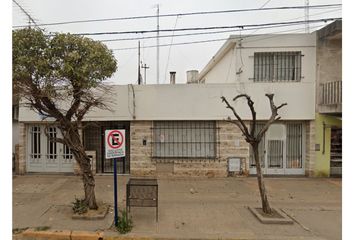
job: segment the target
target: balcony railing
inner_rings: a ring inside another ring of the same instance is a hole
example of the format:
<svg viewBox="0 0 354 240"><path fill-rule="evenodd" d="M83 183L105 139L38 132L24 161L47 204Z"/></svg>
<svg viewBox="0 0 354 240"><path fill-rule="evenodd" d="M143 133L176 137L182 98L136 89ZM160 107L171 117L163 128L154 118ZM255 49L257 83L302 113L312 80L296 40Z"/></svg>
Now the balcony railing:
<svg viewBox="0 0 354 240"><path fill-rule="evenodd" d="M342 102L342 81L335 81L333 82L329 82L321 84L320 83L321 99L320 104L325 105L330 105L341 104Z"/></svg>

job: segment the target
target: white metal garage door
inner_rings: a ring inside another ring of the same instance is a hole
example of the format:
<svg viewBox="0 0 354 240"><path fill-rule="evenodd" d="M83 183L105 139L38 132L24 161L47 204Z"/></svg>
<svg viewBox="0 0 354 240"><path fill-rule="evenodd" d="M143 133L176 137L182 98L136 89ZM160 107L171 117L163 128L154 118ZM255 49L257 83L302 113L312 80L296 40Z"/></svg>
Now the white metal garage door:
<svg viewBox="0 0 354 240"><path fill-rule="evenodd" d="M69 148L65 145L51 141L47 137L44 132L45 128L43 125L32 125L28 127L28 136L27 147L28 151L27 160L27 172L73 172L74 160L73 156ZM61 134L58 128L54 127L49 127L48 132L51 137L61 137Z"/></svg>

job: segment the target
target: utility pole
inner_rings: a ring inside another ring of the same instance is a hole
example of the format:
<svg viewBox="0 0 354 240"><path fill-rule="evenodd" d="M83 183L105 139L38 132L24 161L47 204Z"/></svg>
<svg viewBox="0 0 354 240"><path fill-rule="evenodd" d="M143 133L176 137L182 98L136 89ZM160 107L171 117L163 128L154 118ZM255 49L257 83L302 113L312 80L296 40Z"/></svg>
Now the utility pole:
<svg viewBox="0 0 354 240"><path fill-rule="evenodd" d="M144 69L144 84L146 84L146 70L150 68L145 64L141 67Z"/></svg>
<svg viewBox="0 0 354 240"><path fill-rule="evenodd" d="M159 4L157 4L157 36L156 40L157 50L156 63L157 61L157 84L159 84Z"/></svg>
<svg viewBox="0 0 354 240"><path fill-rule="evenodd" d="M140 65L140 41L138 41L138 82L139 86L141 84L141 80Z"/></svg>
<svg viewBox="0 0 354 240"><path fill-rule="evenodd" d="M305 15L305 33L309 33L310 32L309 23L309 0L305 0L305 9L304 7Z"/></svg>

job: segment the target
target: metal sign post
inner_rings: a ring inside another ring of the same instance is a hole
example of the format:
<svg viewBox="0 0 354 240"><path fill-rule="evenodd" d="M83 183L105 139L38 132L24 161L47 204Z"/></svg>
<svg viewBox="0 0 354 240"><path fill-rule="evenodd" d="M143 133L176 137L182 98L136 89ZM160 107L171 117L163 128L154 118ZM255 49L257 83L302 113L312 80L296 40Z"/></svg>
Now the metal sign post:
<svg viewBox="0 0 354 240"><path fill-rule="evenodd" d="M125 130L106 130L105 133L105 141L106 159L112 159L113 157L114 165L114 223L116 227L118 224L118 198L117 183L118 185L117 178L117 162L118 158L123 157L125 157Z"/></svg>
<svg viewBox="0 0 354 240"><path fill-rule="evenodd" d="M117 201L118 197L117 188L117 158L114 158L114 222L116 227L118 224L118 205Z"/></svg>

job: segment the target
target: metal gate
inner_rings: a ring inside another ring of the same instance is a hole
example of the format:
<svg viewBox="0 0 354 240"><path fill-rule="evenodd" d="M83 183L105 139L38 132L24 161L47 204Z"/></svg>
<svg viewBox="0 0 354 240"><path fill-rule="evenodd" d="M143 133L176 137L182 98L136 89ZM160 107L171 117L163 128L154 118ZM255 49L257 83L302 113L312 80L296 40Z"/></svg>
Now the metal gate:
<svg viewBox="0 0 354 240"><path fill-rule="evenodd" d="M84 132L84 142L85 150L90 151L96 151L96 171L99 173L113 173L113 159L105 159L105 151L104 136L105 130L114 129L125 129L126 139L126 157L120 158L117 162L117 173L122 174L130 174L130 160L129 156L130 150L130 126L129 122L118 122L111 121L107 122L93 122L87 123Z"/></svg>
<svg viewBox="0 0 354 240"><path fill-rule="evenodd" d="M65 145L49 140L45 134L45 126L41 125L30 125L28 128L28 142L27 146L28 152L26 165L27 169L27 172L73 172L74 164L74 159L72 154L69 148ZM48 133L51 138L56 137L61 137L61 133L57 127L48 127Z"/></svg>
<svg viewBox="0 0 354 240"><path fill-rule="evenodd" d="M303 139L304 133L304 129L302 123L288 123L286 124L275 124L271 125L259 145L259 153L262 166L262 170L264 174L278 175L295 174L303 175L305 173L303 165L303 159L304 143ZM252 150L250 149L250 174L256 174L255 163ZM256 124L256 134L260 131L264 124Z"/></svg>

